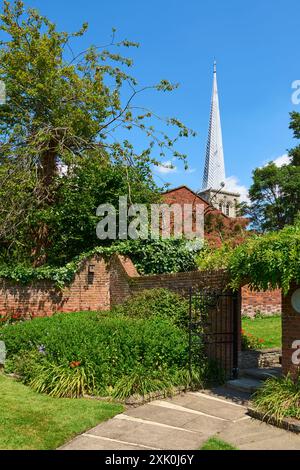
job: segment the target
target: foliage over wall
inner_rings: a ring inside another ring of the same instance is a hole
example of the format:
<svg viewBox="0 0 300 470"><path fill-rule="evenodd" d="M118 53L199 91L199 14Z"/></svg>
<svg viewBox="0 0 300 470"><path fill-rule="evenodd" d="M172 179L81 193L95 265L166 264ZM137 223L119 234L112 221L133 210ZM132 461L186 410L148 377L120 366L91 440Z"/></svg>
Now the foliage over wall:
<svg viewBox="0 0 300 470"><path fill-rule="evenodd" d="M114 254L122 254L130 257L135 264L140 274L148 274L171 273L189 271L198 269L195 260L197 251L197 247L192 250L185 240L175 239L157 240L130 240L116 243L109 246L99 246L74 258L72 261L61 267L46 265L35 268L24 265L0 265L0 278L6 279L24 284L28 284L34 281L47 280L54 282L56 286L61 288L72 281L82 262L86 259L98 254L109 257Z"/></svg>
<svg viewBox="0 0 300 470"><path fill-rule="evenodd" d="M270 288L282 288L284 292L287 292L292 281L300 282L300 224L298 221L295 226L288 226L277 232L273 232L260 236L254 236L244 243L234 249L223 246L221 249L209 254L207 258L198 257L198 264L201 269L227 268L231 276L231 287L236 288L246 283L254 290L266 290Z"/></svg>

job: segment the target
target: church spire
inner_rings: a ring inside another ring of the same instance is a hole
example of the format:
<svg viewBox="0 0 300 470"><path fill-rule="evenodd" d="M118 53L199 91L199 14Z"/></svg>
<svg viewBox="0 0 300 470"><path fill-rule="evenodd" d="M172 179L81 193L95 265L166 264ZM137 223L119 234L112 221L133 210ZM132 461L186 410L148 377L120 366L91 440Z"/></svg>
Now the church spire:
<svg viewBox="0 0 300 470"><path fill-rule="evenodd" d="M222 187L222 183L225 183L225 171L221 128L219 104L217 84L216 63L214 60L213 77L213 89L212 93L210 117L208 137L206 151L205 167L203 177L203 190L210 189L218 190Z"/></svg>

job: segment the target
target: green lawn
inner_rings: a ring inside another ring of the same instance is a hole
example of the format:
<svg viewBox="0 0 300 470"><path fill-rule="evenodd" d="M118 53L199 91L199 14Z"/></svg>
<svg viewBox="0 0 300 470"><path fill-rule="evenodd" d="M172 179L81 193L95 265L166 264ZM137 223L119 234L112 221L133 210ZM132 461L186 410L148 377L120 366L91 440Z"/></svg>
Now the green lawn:
<svg viewBox="0 0 300 470"><path fill-rule="evenodd" d="M237 450L236 448L224 441L214 437L208 439L201 448L201 450Z"/></svg>
<svg viewBox="0 0 300 470"><path fill-rule="evenodd" d="M24 449L39 450L54 449L66 442L74 436L123 411L123 405L86 399L60 399L38 394L22 384L0 373L0 450L26 450Z"/></svg>
<svg viewBox="0 0 300 470"><path fill-rule="evenodd" d="M253 334L255 337L262 338L264 341L261 346L262 349L271 348L281 348L281 316L272 316L268 317L251 319L249 318L242 318L242 329L249 333Z"/></svg>

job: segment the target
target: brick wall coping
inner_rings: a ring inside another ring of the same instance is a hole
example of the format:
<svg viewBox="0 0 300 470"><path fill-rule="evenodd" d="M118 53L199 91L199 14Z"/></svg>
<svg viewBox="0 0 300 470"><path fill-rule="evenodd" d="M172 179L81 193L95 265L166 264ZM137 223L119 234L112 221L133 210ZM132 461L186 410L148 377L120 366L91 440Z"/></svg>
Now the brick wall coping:
<svg viewBox="0 0 300 470"><path fill-rule="evenodd" d="M167 273L158 274L131 276L130 277L134 280L138 281L143 279L144 280L155 280L159 278L173 279L177 279L191 277L195 278L196 277L202 278L205 276L218 276L223 274L224 276L229 278L228 273L225 269L223 270L210 270L200 271L198 270L185 272Z"/></svg>

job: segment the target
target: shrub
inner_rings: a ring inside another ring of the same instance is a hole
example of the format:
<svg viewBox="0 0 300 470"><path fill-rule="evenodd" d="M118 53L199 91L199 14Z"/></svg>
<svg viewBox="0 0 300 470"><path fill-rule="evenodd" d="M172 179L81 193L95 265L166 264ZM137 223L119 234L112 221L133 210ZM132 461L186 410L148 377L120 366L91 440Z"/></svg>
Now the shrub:
<svg viewBox="0 0 300 470"><path fill-rule="evenodd" d="M123 315L133 318L148 318L159 317L169 319L177 325L182 326L186 325L188 321L188 301L178 294L166 289L158 288L156 289L144 290L123 303L122 305L114 307L112 314Z"/></svg>
<svg viewBox="0 0 300 470"><path fill-rule="evenodd" d="M160 239L136 240L131 240L127 242L127 246L123 245L120 253L125 254L131 258L135 264L138 270L142 274L152 274L171 273L192 271L197 269L196 258L197 253L202 250L202 243L194 242L176 238L165 239L159 238Z"/></svg>
<svg viewBox="0 0 300 470"><path fill-rule="evenodd" d="M290 375L278 378L269 378L255 394L253 398L254 405L256 410L263 413L265 417L269 420L273 418L277 421L281 421L285 417L292 417L300 419L300 376L294 381Z"/></svg>
<svg viewBox="0 0 300 470"><path fill-rule="evenodd" d="M144 319L137 318L133 319L120 316L115 318L108 314L84 312L72 314L61 314L48 318L37 318L27 322L4 326L0 331L0 338L5 341L9 362L10 369L18 370L23 376L24 380L31 383L40 374L46 377L46 369L53 377L57 371L59 376L58 382L77 380L74 376L75 372L70 369L70 363L79 362L86 374L87 364L92 372L98 393L106 394L115 387L118 381L126 376L133 374L142 369L150 375L154 373L163 375L163 371L168 370L170 376L186 366L188 354L188 338L186 333L167 318L155 317ZM49 383L47 378L39 388L49 392Z"/></svg>

